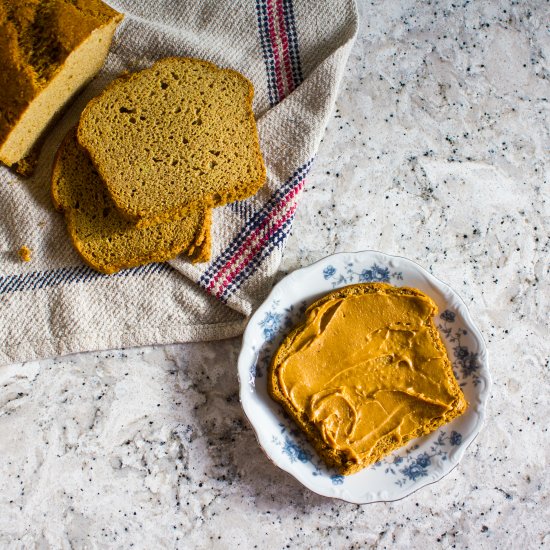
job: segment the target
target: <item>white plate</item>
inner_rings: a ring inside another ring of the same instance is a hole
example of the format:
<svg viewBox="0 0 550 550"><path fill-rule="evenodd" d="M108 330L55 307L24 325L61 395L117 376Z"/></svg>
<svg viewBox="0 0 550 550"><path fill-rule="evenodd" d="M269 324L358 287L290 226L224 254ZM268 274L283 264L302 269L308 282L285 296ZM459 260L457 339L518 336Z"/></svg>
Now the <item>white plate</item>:
<svg viewBox="0 0 550 550"><path fill-rule="evenodd" d="M491 384L484 341L461 298L449 287L410 260L373 251L331 255L308 267L294 271L279 282L251 318L245 331L238 363L241 403L262 448L273 462L316 493L356 503L398 500L428 484L438 481L456 466L481 428ZM326 467L293 422L267 394L266 374L272 355L289 329L299 321L308 305L331 290L354 283L371 281L388 282L397 286L410 286L422 290L436 302L440 313L435 319L452 362L454 371L469 403L466 413L429 435L416 439L376 464L350 476L342 476Z"/></svg>

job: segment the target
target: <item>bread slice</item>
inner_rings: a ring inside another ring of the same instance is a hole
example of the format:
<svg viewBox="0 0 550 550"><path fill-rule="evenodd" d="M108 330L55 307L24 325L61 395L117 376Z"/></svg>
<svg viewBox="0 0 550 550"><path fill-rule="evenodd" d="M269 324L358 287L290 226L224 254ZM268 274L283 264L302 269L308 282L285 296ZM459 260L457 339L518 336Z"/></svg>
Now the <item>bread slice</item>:
<svg viewBox="0 0 550 550"><path fill-rule="evenodd" d="M78 146L74 128L65 137L57 153L52 174L52 194L54 205L57 209L64 211L69 234L76 249L86 263L94 269L107 274L113 273L121 269L169 259L184 251L195 260L204 261L210 256L210 235L211 211L206 208L189 208L185 216L176 221L159 224L149 228L140 229L120 215L112 202L86 153Z"/></svg>
<svg viewBox="0 0 550 550"><path fill-rule="evenodd" d="M412 439L431 432L463 413L467 403L454 375L446 350L433 321L437 308L432 299L418 289L403 287L399 288L383 283L363 283L349 286L333 291L311 305L306 312L306 319L286 337L273 358L268 378L268 392L281 405L307 436L324 461L344 475L353 473L375 462Z"/></svg>
<svg viewBox="0 0 550 550"><path fill-rule="evenodd" d="M0 161L9 166L13 166L25 159L51 120L80 88L88 82L102 67L117 25L122 20L123 16L99 0L0 0L0 123Z"/></svg>
<svg viewBox="0 0 550 550"><path fill-rule="evenodd" d="M82 113L78 129L78 141L88 151L116 206L125 217L143 226L178 217L192 202L215 206L246 198L258 191L265 181L265 169L261 155L252 107L253 86L245 77L232 70L219 68L208 62L196 59L171 57L156 62L151 68L116 79L104 92L90 102Z"/></svg>

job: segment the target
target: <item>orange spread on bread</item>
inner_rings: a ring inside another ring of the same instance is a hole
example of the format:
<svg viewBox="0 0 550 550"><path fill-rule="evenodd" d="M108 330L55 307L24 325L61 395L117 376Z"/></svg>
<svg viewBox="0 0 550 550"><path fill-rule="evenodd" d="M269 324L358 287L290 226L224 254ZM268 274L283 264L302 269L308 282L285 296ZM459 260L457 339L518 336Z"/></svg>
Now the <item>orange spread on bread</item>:
<svg viewBox="0 0 550 550"><path fill-rule="evenodd" d="M317 437L324 446L338 453L343 463L368 465L410 439L431 432L443 417L455 417L464 410L466 403L450 367L449 359L432 320L437 308L432 299L415 289L396 289L390 285L376 284L375 291L346 293L336 291L310 307L304 324L286 339L276 357L273 383L287 409L304 424L316 429L308 435Z"/></svg>

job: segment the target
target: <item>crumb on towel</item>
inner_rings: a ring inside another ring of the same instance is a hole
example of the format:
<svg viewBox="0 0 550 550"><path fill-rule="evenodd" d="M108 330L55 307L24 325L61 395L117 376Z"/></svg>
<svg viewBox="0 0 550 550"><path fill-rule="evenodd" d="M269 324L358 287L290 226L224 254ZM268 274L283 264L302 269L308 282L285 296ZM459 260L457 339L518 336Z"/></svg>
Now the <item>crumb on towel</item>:
<svg viewBox="0 0 550 550"><path fill-rule="evenodd" d="M22 246L18 251L18 255L20 259L24 262L28 262L31 260L32 256L32 251L26 246Z"/></svg>

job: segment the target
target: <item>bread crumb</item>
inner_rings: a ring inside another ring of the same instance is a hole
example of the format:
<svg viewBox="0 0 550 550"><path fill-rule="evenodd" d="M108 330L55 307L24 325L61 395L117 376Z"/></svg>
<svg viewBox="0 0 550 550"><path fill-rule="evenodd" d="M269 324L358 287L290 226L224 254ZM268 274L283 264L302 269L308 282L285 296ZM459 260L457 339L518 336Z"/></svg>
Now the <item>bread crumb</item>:
<svg viewBox="0 0 550 550"><path fill-rule="evenodd" d="M12 169L17 173L22 176L26 178L32 176L38 163L39 157L39 147L34 147L29 154L12 165Z"/></svg>
<svg viewBox="0 0 550 550"><path fill-rule="evenodd" d="M18 255L20 259L24 262L28 262L31 260L32 256L32 250L30 249L26 246L22 246L18 251Z"/></svg>

